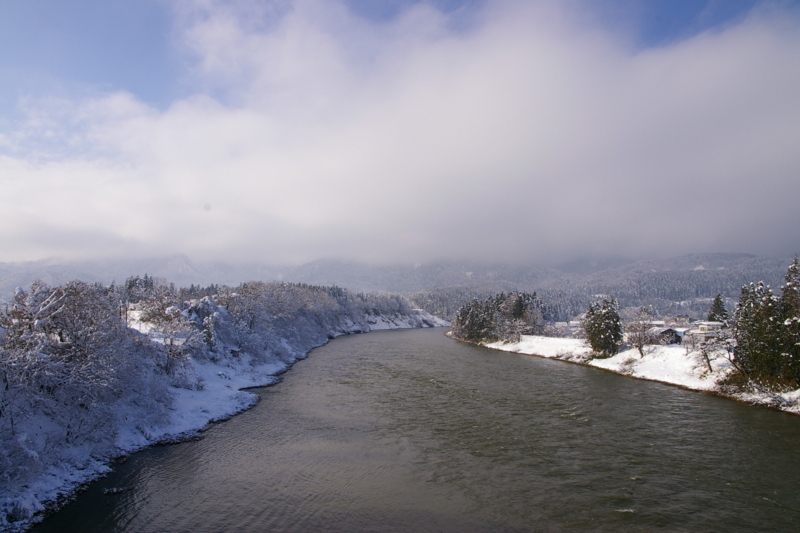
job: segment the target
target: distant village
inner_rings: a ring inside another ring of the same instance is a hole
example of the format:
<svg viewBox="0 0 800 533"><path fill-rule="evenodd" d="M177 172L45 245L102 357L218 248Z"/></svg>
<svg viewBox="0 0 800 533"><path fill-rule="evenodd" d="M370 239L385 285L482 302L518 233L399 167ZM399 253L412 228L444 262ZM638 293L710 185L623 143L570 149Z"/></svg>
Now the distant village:
<svg viewBox="0 0 800 533"><path fill-rule="evenodd" d="M650 320L645 323L650 326L646 333L652 344L660 344L664 345L675 344L683 344L694 347L703 342L717 337L722 329L726 327L725 322L714 321L690 320L689 315L678 315L671 319L665 320ZM583 324L582 320L574 320L567 322L557 322L554 325L556 332L564 336L576 338L584 336ZM628 333L624 333L626 342Z"/></svg>

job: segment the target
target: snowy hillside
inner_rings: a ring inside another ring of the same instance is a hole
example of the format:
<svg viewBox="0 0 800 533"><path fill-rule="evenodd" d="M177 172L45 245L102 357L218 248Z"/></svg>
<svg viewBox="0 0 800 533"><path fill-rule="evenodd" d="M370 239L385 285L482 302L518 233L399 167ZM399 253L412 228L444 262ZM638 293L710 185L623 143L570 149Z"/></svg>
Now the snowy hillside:
<svg viewBox="0 0 800 533"><path fill-rule="evenodd" d="M411 309L404 300L393 296L353 295L341 289L283 284L252 283L221 291L218 295L187 301L176 300L176 294L163 287L151 287L132 301L129 294L113 287L73 282L57 288L35 283L29 291L19 291L0 324L2 387L0 394L0 468L0 531L21 531L81 485L109 471L109 460L152 444L189 438L212 422L223 419L254 405L258 396L239 389L276 383L277 376L313 349L340 335L387 329L445 326L443 321L423 311Z"/></svg>

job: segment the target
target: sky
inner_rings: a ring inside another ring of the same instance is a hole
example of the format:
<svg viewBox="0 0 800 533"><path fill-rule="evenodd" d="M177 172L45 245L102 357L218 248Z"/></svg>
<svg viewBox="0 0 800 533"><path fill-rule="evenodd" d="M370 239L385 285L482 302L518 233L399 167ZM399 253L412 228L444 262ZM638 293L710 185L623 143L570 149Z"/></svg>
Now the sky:
<svg viewBox="0 0 800 533"><path fill-rule="evenodd" d="M741 0L200 0L4 0L0 28L0 262L51 259L72 260L153 257L181 253L195 260L295 264L326 257L378 263L460 260L549 263L584 257L664 257L703 252L744 252L784 258L800 250L800 2Z"/></svg>

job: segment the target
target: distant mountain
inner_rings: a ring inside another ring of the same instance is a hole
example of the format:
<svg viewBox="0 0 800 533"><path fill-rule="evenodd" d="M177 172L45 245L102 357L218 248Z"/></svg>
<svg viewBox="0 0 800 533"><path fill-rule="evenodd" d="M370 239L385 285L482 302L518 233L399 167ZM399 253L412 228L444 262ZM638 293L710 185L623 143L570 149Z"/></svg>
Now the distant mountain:
<svg viewBox="0 0 800 533"><path fill-rule="evenodd" d="M546 284L549 279L563 275L559 271L538 266L481 265L474 263L450 263L446 262L412 265L391 265L379 266L330 260L319 260L286 271L284 278L293 281L323 285L336 284L355 291L410 293L446 287L473 287L477 286L494 287L500 290L512 290L520 284L528 286L538 284Z"/></svg>
<svg viewBox="0 0 800 533"><path fill-rule="evenodd" d="M624 266L636 262L627 258L607 258L599 259L585 258L583 259L576 259L566 263L556 266L557 270L565 273L580 274L590 274Z"/></svg>
<svg viewBox="0 0 800 533"><path fill-rule="evenodd" d="M451 313L463 301L474 297L512 290L536 291L556 308L555 315L564 318L580 313L590 301L602 295L615 296L623 307L651 304L664 313L686 313L701 316L710 301L718 292L726 297L729 308L733 309L742 285L762 280L776 288L781 285L790 259L766 258L748 254L707 253L686 255L669 259L633 261L623 259L574 261L556 268L533 265L516 265L443 262L424 264L367 265L362 263L323 259L297 266L233 265L222 263L194 263L188 257L181 255L132 261L109 261L62 264L53 262L0 263L0 299L9 300L16 286L26 287L37 278L54 285L78 278L88 282L121 283L130 276L147 274L182 286L218 284L234 285L251 280L279 280L320 285L336 285L358 292L392 292L409 296L421 293L430 293L419 300Z"/></svg>

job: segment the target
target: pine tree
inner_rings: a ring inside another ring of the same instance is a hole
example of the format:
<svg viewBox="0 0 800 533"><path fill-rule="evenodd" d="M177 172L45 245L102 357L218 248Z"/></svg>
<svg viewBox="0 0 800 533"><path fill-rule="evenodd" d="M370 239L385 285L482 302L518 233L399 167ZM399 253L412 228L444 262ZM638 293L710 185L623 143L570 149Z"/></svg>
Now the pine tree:
<svg viewBox="0 0 800 533"><path fill-rule="evenodd" d="M781 299L782 311L787 318L791 318L800 316L800 261L796 255L792 263L789 268L785 277L786 284L782 288L782 295Z"/></svg>
<svg viewBox="0 0 800 533"><path fill-rule="evenodd" d="M493 299L482 302L474 298L473 300L459 309L453 322L452 329L453 335L457 338L469 341L490 341L497 340L495 303Z"/></svg>
<svg viewBox="0 0 800 533"><path fill-rule="evenodd" d="M785 278L786 284L782 287L781 306L781 319L785 329L787 372L796 383L800 385L800 262L796 255L789 267Z"/></svg>
<svg viewBox="0 0 800 533"><path fill-rule="evenodd" d="M483 300L474 299L459 309L452 323L452 333L455 338L471 341L486 342L498 341L515 342L519 341L520 335L533 335L542 333L546 314L546 309L535 293L513 292L508 294L501 293Z"/></svg>
<svg viewBox="0 0 800 533"><path fill-rule="evenodd" d="M604 300L589 305L584 321L584 329L591 347L599 357L610 357L617 353L623 338L620 318L618 312L618 306L615 299L610 300Z"/></svg>
<svg viewBox="0 0 800 533"><path fill-rule="evenodd" d="M786 341L785 329L781 321L781 303L769 287L762 282L756 284L752 283L743 287L735 314L736 362L749 379L771 385L782 378L787 366L787 360L785 355Z"/></svg>
<svg viewBox="0 0 800 533"><path fill-rule="evenodd" d="M724 301L721 294L719 292L714 299L709 310L707 318L708 321L722 322L724 323L728 320L729 316L724 304Z"/></svg>
<svg viewBox="0 0 800 533"><path fill-rule="evenodd" d="M749 380L774 388L797 387L800 383L800 262L796 256L788 269L780 298L773 294L772 290L762 282L743 287L739 303L734 315L735 322L734 335L736 343L735 354L735 361L740 371Z"/></svg>

